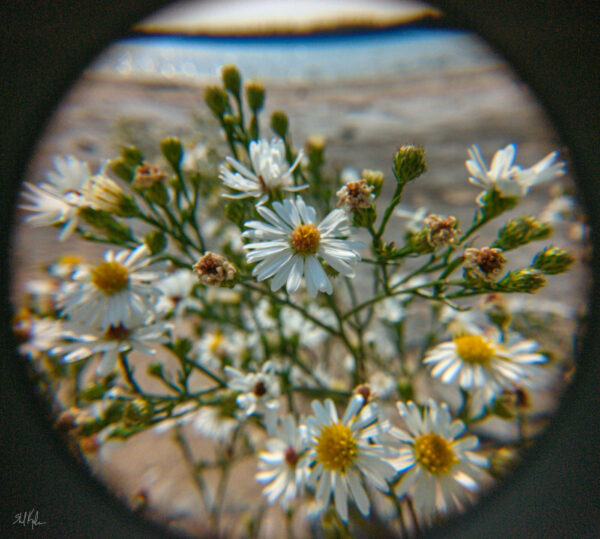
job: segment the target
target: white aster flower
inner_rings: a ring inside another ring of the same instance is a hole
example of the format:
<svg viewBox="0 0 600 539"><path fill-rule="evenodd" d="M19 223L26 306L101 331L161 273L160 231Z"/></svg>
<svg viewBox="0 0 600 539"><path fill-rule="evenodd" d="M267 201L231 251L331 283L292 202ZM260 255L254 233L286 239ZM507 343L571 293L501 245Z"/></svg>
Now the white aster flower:
<svg viewBox="0 0 600 539"><path fill-rule="evenodd" d="M490 331L487 335L480 331L479 332L455 336L453 340L444 342L436 346L426 354L423 363L430 366L432 376L439 378L443 383L452 384L455 380L462 389L480 388L488 384L499 384L503 387L509 387L513 384L527 377L526 365L544 362L548 359L543 354L536 352L538 345L534 340L524 340L514 336L507 342L500 341L497 331Z"/></svg>
<svg viewBox="0 0 600 539"><path fill-rule="evenodd" d="M90 176L88 164L71 156L62 157L57 155L53 160L56 171L48 171L46 175L48 182L43 182L37 185L25 182L26 191L22 194L31 204L21 205L20 208L36 213L26 218L25 222L35 227L44 226L63 225L59 236L59 241L63 241L69 237L78 225L78 218L82 201L81 189Z"/></svg>
<svg viewBox="0 0 600 539"><path fill-rule="evenodd" d="M53 161L56 171L47 171L46 176L47 180L54 188L58 192L62 194L72 191L79 192L86 183L91 174L87 163L79 160L70 155L65 156L55 155Z"/></svg>
<svg viewBox="0 0 600 539"><path fill-rule="evenodd" d="M305 189L308 185L294 186L292 174L300 162L304 152L300 150L296 159L290 168L286 160L285 145L283 139L272 139L270 143L266 138L258 141L252 141L249 146L249 154L252 165L253 171L249 169L231 156L226 157L227 162L235 171L230 170L226 165L220 165L219 177L227 187L239 193L233 194L223 194L228 198L238 198L261 197L259 203L266 201L270 192L275 188L280 187L285 191L292 192Z"/></svg>
<svg viewBox="0 0 600 539"><path fill-rule="evenodd" d="M234 431L239 426L240 422L235 416L235 411L230 409L226 404L221 406L204 406L200 408L195 416L193 425L196 430L205 437L225 443L230 441ZM235 407L235 400L233 404Z"/></svg>
<svg viewBox="0 0 600 539"><path fill-rule="evenodd" d="M187 307L198 307L199 303L197 299L193 298L191 295L192 290L198 281L197 276L191 271L185 268L181 268L156 282L155 285L162 293L158 300L156 307L156 311L174 312L176 317L180 317L184 314Z"/></svg>
<svg viewBox="0 0 600 539"><path fill-rule="evenodd" d="M96 326L103 330L110 326L129 325L134 318L147 317L149 312L154 312L154 305L162 291L147 283L157 278L160 274L145 267L151 263L148 246L142 244L132 251L124 250L117 253L111 250L107 251L104 257L105 261L93 267L85 266L72 275L75 282L67 284L64 296L61 300L62 314L85 325L92 327Z"/></svg>
<svg viewBox="0 0 600 539"><path fill-rule="evenodd" d="M220 330L211 330L205 332L196 346L197 360L200 364L210 369L219 369L226 359L236 364L238 363L247 348L243 332L235 332L231 331L226 335Z"/></svg>
<svg viewBox="0 0 600 539"><path fill-rule="evenodd" d="M301 494L308 475L309 470L303 463L301 457L307 446L302 430L297 427L293 416L288 415L280 418L280 423L276 431L275 436L267 440L264 451L259 454L258 472L255 477L259 482L268 483L263 490L263 494L267 497L268 502L272 503L281 497L281 503L284 508L288 506L291 501Z"/></svg>
<svg viewBox="0 0 600 539"><path fill-rule="evenodd" d="M302 346L311 348L316 346L328 338L329 335L326 330L312 322L296 310L286 306L281 309L280 316L283 335L288 339L295 336L298 337L299 343ZM335 317L331 310L318 307L317 305L311 304L307 309L308 313L321 322L331 327L335 327Z"/></svg>
<svg viewBox="0 0 600 539"><path fill-rule="evenodd" d="M396 496L401 497L410 492L416 509L426 517L431 517L438 513L449 513L455 509L462 510L466 502L472 497L471 493L479 489L481 484L487 477L483 469L488 465L487 460L472 451L477 448L479 442L476 436L460 436L466 431L463 421L453 420L446 404L439 406L431 399L429 405L422 414L413 402L397 403L398 409L406 424L407 431L393 426L388 433L400 441L399 457L392 462L403 475L395 490Z"/></svg>
<svg viewBox="0 0 600 539"><path fill-rule="evenodd" d="M473 184L487 190L496 190L504 197L518 197L526 195L530 187L534 185L564 174L564 162L555 162L559 152L552 152L532 167L528 169L523 169L517 165L513 165L516 152L516 144L510 144L503 149L498 150L494 156L489 171L477 145L473 145L468 151L470 159L466 161L466 167L471 175L469 181ZM481 203L481 194L478 198L478 203Z"/></svg>
<svg viewBox="0 0 600 539"><path fill-rule="evenodd" d="M381 490L388 491L387 481L395 474L394 468L384 459L391 456L391 450L379 443L379 437L384 433L384 426L379 423L376 409L373 404L364 404L364 398L360 395L355 395L350 401L341 420L332 401L328 399L324 405L317 401L311 403L315 415L306 419L309 448L305 457L312 470L308 481L308 485L316 485L316 499L322 502L327 508L333 491L337 513L345 523L348 519L348 497L350 493L362 515L369 516L370 504L361 476Z"/></svg>
<svg viewBox="0 0 600 539"><path fill-rule="evenodd" d="M22 318L18 316L13 330L27 341L20 345L18 349L21 354L35 360L54 346L61 341L63 331L61 321L53 318L39 318L35 316L28 316Z"/></svg>
<svg viewBox="0 0 600 539"><path fill-rule="evenodd" d="M120 324L115 326L111 325L105 330L92 329L76 324L69 325L63 335L74 342L54 347L51 351L52 355L61 356L62 362L73 362L88 358L96 354L100 354L101 358L96 370L97 376L106 376L115 369L119 354L133 350L137 350L143 353L153 355L158 345L168 342L168 333L172 328L172 324L161 320L150 322L146 319L140 318L136 321L130 321L127 326Z"/></svg>
<svg viewBox="0 0 600 539"><path fill-rule="evenodd" d="M231 378L228 384L229 388L240 393L236 399L238 405L245 413L247 417L253 414L260 415L266 415L269 422L277 419L271 414L276 411L280 405L278 398L280 394L280 390L279 381L275 374L274 364L268 361L263 364L260 372L254 372L244 373L230 366L225 367L225 371Z"/></svg>
<svg viewBox="0 0 600 539"><path fill-rule="evenodd" d="M399 206L394 211L394 215L407 220L405 227L408 232L415 234L422 230L425 226L425 219L428 215L428 211L427 207L422 206L414 210L409 210Z"/></svg>
<svg viewBox="0 0 600 539"><path fill-rule="evenodd" d="M25 218L25 222L31 226L35 227L56 225L63 224L58 238L61 242L68 238L77 227L80 209L81 195L73 192L64 194L59 193L46 184L35 185L29 183L25 183L25 188L29 191L22 194L31 204L20 205L20 207L35 214Z"/></svg>
<svg viewBox="0 0 600 539"><path fill-rule="evenodd" d="M287 293L293 293L298 289L304 275L308 292L314 297L319 290L331 294L334 288L319 261L318 256L344 276L354 277L352 265L360 259L359 249L365 247L362 242L345 239L353 233L344 210L334 209L316 226L316 209L307 205L301 197L297 196L295 200L291 199L273 203L273 211L264 206L257 206L257 211L268 222L258 221L250 221L244 224L249 229L242 234L253 241L243 246L248 251L246 258L249 263L259 261L253 272L259 281L272 277L271 290L276 291L286 283Z"/></svg>

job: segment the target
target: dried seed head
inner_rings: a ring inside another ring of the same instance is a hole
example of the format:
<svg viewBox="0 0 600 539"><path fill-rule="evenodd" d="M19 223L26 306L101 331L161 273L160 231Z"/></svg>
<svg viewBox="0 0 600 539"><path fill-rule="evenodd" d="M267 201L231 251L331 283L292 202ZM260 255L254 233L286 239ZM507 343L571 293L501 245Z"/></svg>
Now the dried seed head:
<svg viewBox="0 0 600 539"><path fill-rule="evenodd" d="M360 180L347 182L337 193L338 201L338 206L346 205L352 211L369 208L374 197L372 193L374 187L367 184L366 180L362 179Z"/></svg>
<svg viewBox="0 0 600 539"><path fill-rule="evenodd" d="M445 217L443 218L437 215L433 214L425 218L424 222L427 228L428 234L428 242L435 248L447 246L457 242L459 231L457 227L458 224L456 218L452 216Z"/></svg>
<svg viewBox="0 0 600 539"><path fill-rule="evenodd" d="M168 175L157 166L148 164L145 163L136 167L134 177L132 181L132 187L140 189L145 189L153 187L154 185L163 181L168 178Z"/></svg>
<svg viewBox="0 0 600 539"><path fill-rule="evenodd" d="M219 286L233 281L237 272L235 267L224 257L218 254L211 252L206 252L193 267L194 272L199 276L200 282L207 285Z"/></svg>

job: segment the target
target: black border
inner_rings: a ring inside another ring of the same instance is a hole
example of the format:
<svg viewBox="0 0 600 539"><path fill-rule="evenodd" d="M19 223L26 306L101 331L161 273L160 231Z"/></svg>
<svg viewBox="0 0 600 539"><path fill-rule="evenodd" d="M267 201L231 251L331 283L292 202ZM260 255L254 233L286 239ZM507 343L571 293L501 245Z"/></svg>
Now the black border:
<svg viewBox="0 0 600 539"><path fill-rule="evenodd" d="M3 322L1 329L3 355L0 365L0 536L79 537L162 537L167 533L135 517L76 465L44 417L46 409L34 395L22 363L15 360L14 343L9 330L10 312L8 297L9 236L17 190L32 147L57 103L90 60L115 38L127 34L130 25L168 3L163 0L91 1L13 0L0 8L1 107L0 150L0 215L2 230L0 275ZM433 2L447 13L452 25L477 31L513 65L519 75L531 86L546 107L564 144L569 148L581 198L592 226L594 250L592 269L598 276L598 223L600 191L595 183L600 180L599 51L600 13L594 2L571 2L559 0L440 0ZM600 422L599 405L600 357L598 283L590 293L590 320L583 340L577 377L552 425L534 447L535 459L527 460L514 477L472 511L432 535L442 537L479 538L600 537ZM38 508L41 521L48 523L34 530L12 525L15 513Z"/></svg>

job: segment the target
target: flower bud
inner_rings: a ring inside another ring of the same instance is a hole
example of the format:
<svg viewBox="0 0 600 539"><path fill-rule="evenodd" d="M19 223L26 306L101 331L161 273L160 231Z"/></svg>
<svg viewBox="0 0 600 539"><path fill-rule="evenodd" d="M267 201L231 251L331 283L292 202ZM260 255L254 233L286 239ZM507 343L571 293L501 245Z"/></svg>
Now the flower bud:
<svg viewBox="0 0 600 539"><path fill-rule="evenodd" d="M169 163L174 169L178 169L180 165L183 154L183 148L180 140L176 137L167 137L161 141L160 145L162 153Z"/></svg>
<svg viewBox="0 0 600 539"><path fill-rule="evenodd" d="M228 64L221 67L220 72L225 88L233 94L234 96L239 97L241 84L241 76L239 71L236 66L232 64Z"/></svg>
<svg viewBox="0 0 600 539"><path fill-rule="evenodd" d="M134 146L129 146L127 147L123 147L121 151L121 156L124 161L128 164L133 165L138 165L142 163L144 158L142 151L138 147Z"/></svg>
<svg viewBox="0 0 600 539"><path fill-rule="evenodd" d="M324 153L326 141L325 137L318 135L313 135L307 139L305 146L306 154L308 158L311 168L317 168L324 163Z"/></svg>
<svg viewBox="0 0 600 539"><path fill-rule="evenodd" d="M546 274L559 274L567 271L570 265L574 262L574 259L566 250L553 246L546 248L535 256L532 266L536 269L541 271Z"/></svg>
<svg viewBox="0 0 600 539"><path fill-rule="evenodd" d="M246 92L246 97L250 108L255 114L263 108L265 99L265 89L263 84L259 82L255 81L248 81L245 86Z"/></svg>
<svg viewBox="0 0 600 539"><path fill-rule="evenodd" d="M156 183L150 188L145 190L143 194L148 201L152 203L157 205L162 206L166 205L169 200L169 195L166 186L162 183ZM177 185L178 182L176 178Z"/></svg>
<svg viewBox="0 0 600 539"><path fill-rule="evenodd" d="M420 254L430 253L435 249L432 245L429 240L429 228L425 228L420 231L415 233L407 233L407 241L410 248L412 252Z"/></svg>
<svg viewBox="0 0 600 539"><path fill-rule="evenodd" d="M145 400L138 398L127 403L124 412L124 417L128 422L136 424L146 422L152 417L153 413L152 408Z"/></svg>
<svg viewBox="0 0 600 539"><path fill-rule="evenodd" d="M512 219L498 232L498 239L493 242L492 247L496 247L505 250L514 249L533 241L548 238L553 232L551 225L542 222L532 217L525 216L518 218Z"/></svg>
<svg viewBox="0 0 600 539"><path fill-rule="evenodd" d="M147 371L149 375L157 377L162 378L163 374L163 367L162 363L156 361L148 365Z"/></svg>
<svg viewBox="0 0 600 539"><path fill-rule="evenodd" d="M398 148L393 158L393 171L398 183L403 185L410 181L415 179L425 172L427 168L425 161L425 153L423 148L410 145L406 145Z"/></svg>
<svg viewBox="0 0 600 539"><path fill-rule="evenodd" d="M512 209L517 205L519 201L518 197L504 197L497 191L493 189L481 193L483 194L477 198L477 202L481 207L482 213L486 220L489 220L496 217L506 211Z"/></svg>
<svg viewBox="0 0 600 539"><path fill-rule="evenodd" d="M226 91L220 87L212 84L205 89L205 102L216 117L221 118L228 107L228 99Z"/></svg>
<svg viewBox="0 0 600 539"><path fill-rule="evenodd" d="M540 271L534 268L525 268L514 272L510 273L499 282L499 284L504 290L512 292L534 293L546 284L546 279Z"/></svg>
<svg viewBox="0 0 600 539"><path fill-rule="evenodd" d="M113 401L104 412L104 421L108 424L114 423L118 421L123 417L124 409L124 404L120 401Z"/></svg>
<svg viewBox="0 0 600 539"><path fill-rule="evenodd" d="M271 129L278 135L282 138L285 139L287 133L288 125L288 117L285 112L281 111L274 111L271 115L270 122Z"/></svg>
<svg viewBox="0 0 600 539"><path fill-rule="evenodd" d="M368 185L372 187L372 192L375 197L379 196L383 185L384 176L383 172L365 169L361 172L361 177Z"/></svg>
<svg viewBox="0 0 600 539"><path fill-rule="evenodd" d="M376 219L377 215L375 206L372 203L369 207L365 208L359 208L354 210L353 215L353 226L358 227L367 227L372 226Z"/></svg>

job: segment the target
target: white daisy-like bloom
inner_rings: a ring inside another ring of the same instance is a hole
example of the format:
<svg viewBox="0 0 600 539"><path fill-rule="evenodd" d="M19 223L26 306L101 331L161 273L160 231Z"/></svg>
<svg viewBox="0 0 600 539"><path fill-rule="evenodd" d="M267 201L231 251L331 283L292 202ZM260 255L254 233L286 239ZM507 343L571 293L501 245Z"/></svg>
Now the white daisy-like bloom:
<svg viewBox="0 0 600 539"><path fill-rule="evenodd" d="M28 191L23 192L23 195L31 204L20 205L21 208L36 214L25 218L25 222L29 225L34 227L49 226L63 224L58 238L61 242L67 239L77 227L82 195L73 192L61 194L53 190L46 184L37 185L25 183L25 187Z"/></svg>
<svg viewBox="0 0 600 539"><path fill-rule="evenodd" d="M61 341L63 332L61 321L53 318L41 318L34 316L28 316L27 318L18 322L15 327L14 330L22 336L26 337L27 341L19 346L18 350L21 354L34 360L40 357Z"/></svg>
<svg viewBox="0 0 600 539"><path fill-rule="evenodd" d="M502 197L520 197L527 194L531 186L554 178L563 175L565 163L561 161L555 162L559 152L555 151L549 154L531 168L525 169L513 164L517 148L515 144L509 144L503 149L497 151L492 160L490 169L488 169L477 145L473 145L468 151L470 159L465 162L470 175L469 182L486 190L497 190ZM481 205L481 194L477 200Z"/></svg>
<svg viewBox="0 0 600 539"><path fill-rule="evenodd" d="M462 436L465 430L465 424L459 420L453 420L447 405L430 400L422 414L413 402L397 403L398 410L405 422L407 430L391 427L388 434L400 441L399 455L393 462L398 471L403 474L394 491L399 498L409 493L418 512L427 518L439 513L445 514L453 512L455 509L462 510L482 484L489 480L484 470L488 465L487 460L473 451L478 447L479 442L477 436Z"/></svg>
<svg viewBox="0 0 600 539"><path fill-rule="evenodd" d="M192 172L197 171L199 167L199 163L207 157L209 150L207 143L196 143L193 147L185 149L181 162L181 169L185 171Z"/></svg>
<svg viewBox="0 0 600 539"><path fill-rule="evenodd" d="M296 310L284 305L280 312L280 317L283 335L288 339L297 335L301 346L312 348L316 346L328 338L329 334L321 327L315 324ZM323 323L331 327L335 327L335 317L331 310L321 308L311 303L307 309L308 313Z"/></svg>
<svg viewBox="0 0 600 539"><path fill-rule="evenodd" d="M301 495L308 476L309 470L304 464L301 458L307 447L306 439L302 429L298 428L294 417L289 414L281 418L274 437L270 438L265 444L265 450L259 453L258 471L256 475L257 482L267 483L263 490L263 494L267 497L268 502L272 503L281 497L281 503L284 508L288 507L289 503Z"/></svg>
<svg viewBox="0 0 600 539"><path fill-rule="evenodd" d="M219 406L204 406L199 409L194 418L193 423L195 429L204 437L225 443L230 441L234 431L240 425L240 421L235 417L235 412Z"/></svg>
<svg viewBox="0 0 600 539"><path fill-rule="evenodd" d="M427 207L421 206L415 210L411 210L398 206L394 211L394 215L407 220L405 227L407 231L414 234L422 230L425 226L425 219L428 215L428 211Z"/></svg>
<svg viewBox="0 0 600 539"><path fill-rule="evenodd" d="M236 399L238 406L244 411L246 416L254 415L264 415L269 423L270 427L275 425L271 422L276 420L274 413L279 407L280 385L275 373L275 367L272 362L268 361L263 364L260 372L253 372L245 373L229 366L225 366L225 372L230 378L227 386L232 390L240 393Z"/></svg>
<svg viewBox="0 0 600 539"><path fill-rule="evenodd" d="M62 224L59 241L63 241L69 237L78 225L78 218L82 201L81 190L90 176L88 164L71 156L64 157L57 155L53 160L56 171L50 171L46 173L47 182L43 182L37 185L26 182L24 185L26 190L23 195L30 204L21 205L20 207L35 214L26 218L25 222L34 227L58 225Z"/></svg>
<svg viewBox="0 0 600 539"><path fill-rule="evenodd" d="M293 192L305 189L309 185L294 186L292 174L302 159L303 153L301 149L291 167L287 164L284 140L275 138L270 141L264 139L250 142L249 153L253 171L232 157L227 156L226 161L235 171L222 164L219 170L219 177L228 188L239 192L235 194L222 194L228 198L238 198L261 197L259 203L266 201L270 192L279 186L283 191Z"/></svg>
<svg viewBox="0 0 600 539"><path fill-rule="evenodd" d="M334 403L328 399L323 405L318 401L312 401L312 407L315 415L307 418L306 425L309 448L304 458L312 468L308 481L309 486L316 486L315 497L327 507L333 492L336 510L339 516L346 523L348 519L348 500L349 496L354 500L361 514L368 517L370 510L370 502L363 484L363 478L382 491L388 491L387 481L395 475L395 468L385 459L393 456L391 449L379 443L379 439L383 434L386 427L378 421L377 409L374 404L365 404L363 395L353 395L340 421Z"/></svg>
<svg viewBox="0 0 600 539"><path fill-rule="evenodd" d="M88 165L85 161L81 161L70 155L65 156L55 155L53 161L56 171L47 171L46 176L49 183L58 192L62 194L72 191L80 192L83 186L85 185L91 174Z"/></svg>
<svg viewBox="0 0 600 539"><path fill-rule="evenodd" d="M220 329L215 330L206 331L196 345L196 358L198 363L210 369L219 369L226 358L230 360L235 364L239 363L243 354L247 349L245 336L242 332L234 331L229 331L226 336Z"/></svg>
<svg viewBox="0 0 600 539"><path fill-rule="evenodd" d="M156 311L174 312L175 316L179 317L183 316L187 307L199 307L199 301L191 296L192 289L198 282L197 276L191 271L184 268L180 268L169 275L161 279L154 284L162 293L157 302L156 307Z"/></svg>
<svg viewBox="0 0 600 539"><path fill-rule="evenodd" d="M298 290L304 275L307 290L314 298L319 290L329 294L333 293L333 285L319 261L319 257L341 274L348 277L354 277L353 264L360 260L359 250L366 246L361 242L346 238L353 235L345 210L334 209L316 226L316 209L307 205L301 197L297 196L295 200L291 199L273 203L273 210L263 206L257 206L257 210L266 222L260 221L250 221L244 224L247 229L242 235L252 241L243 247L248 251L246 258L249 263L259 262L252 272L260 282L273 276L270 287L272 291L278 291L285 283L288 294Z"/></svg>
<svg viewBox="0 0 600 539"><path fill-rule="evenodd" d="M139 317L137 321L130 321L127 326L120 324L115 326L111 325L105 330L94 329L76 324L67 325L62 337L69 338L72 342L54 347L49 352L53 355L60 356L62 361L67 363L85 359L100 353L100 360L95 372L99 376L106 376L114 370L120 353L136 350L146 354L154 355L159 344L163 344L169 341L168 334L172 328L172 324L161 320L151 321Z"/></svg>
<svg viewBox="0 0 600 539"><path fill-rule="evenodd" d="M123 250L116 253L110 250L105 253L104 262L94 266L84 266L73 274L74 282L66 284L64 296L61 300L62 314L85 325L106 330L110 326L118 327L121 323L126 327L136 318L147 317L148 313L156 312L154 306L161 291L148 283L158 278L161 274L146 267L152 262L147 245L143 244L132 250Z"/></svg>
<svg viewBox="0 0 600 539"><path fill-rule="evenodd" d="M457 335L450 341L442 342L426 353L423 363L430 367L431 375L448 384L456 383L464 389L480 388L487 384L499 384L503 387L510 387L515 383L527 378L526 366L547 361L547 357L536 351L539 344L532 340L524 340L515 335L505 342L500 341L500 333L493 329L485 333L481 331Z"/></svg>

